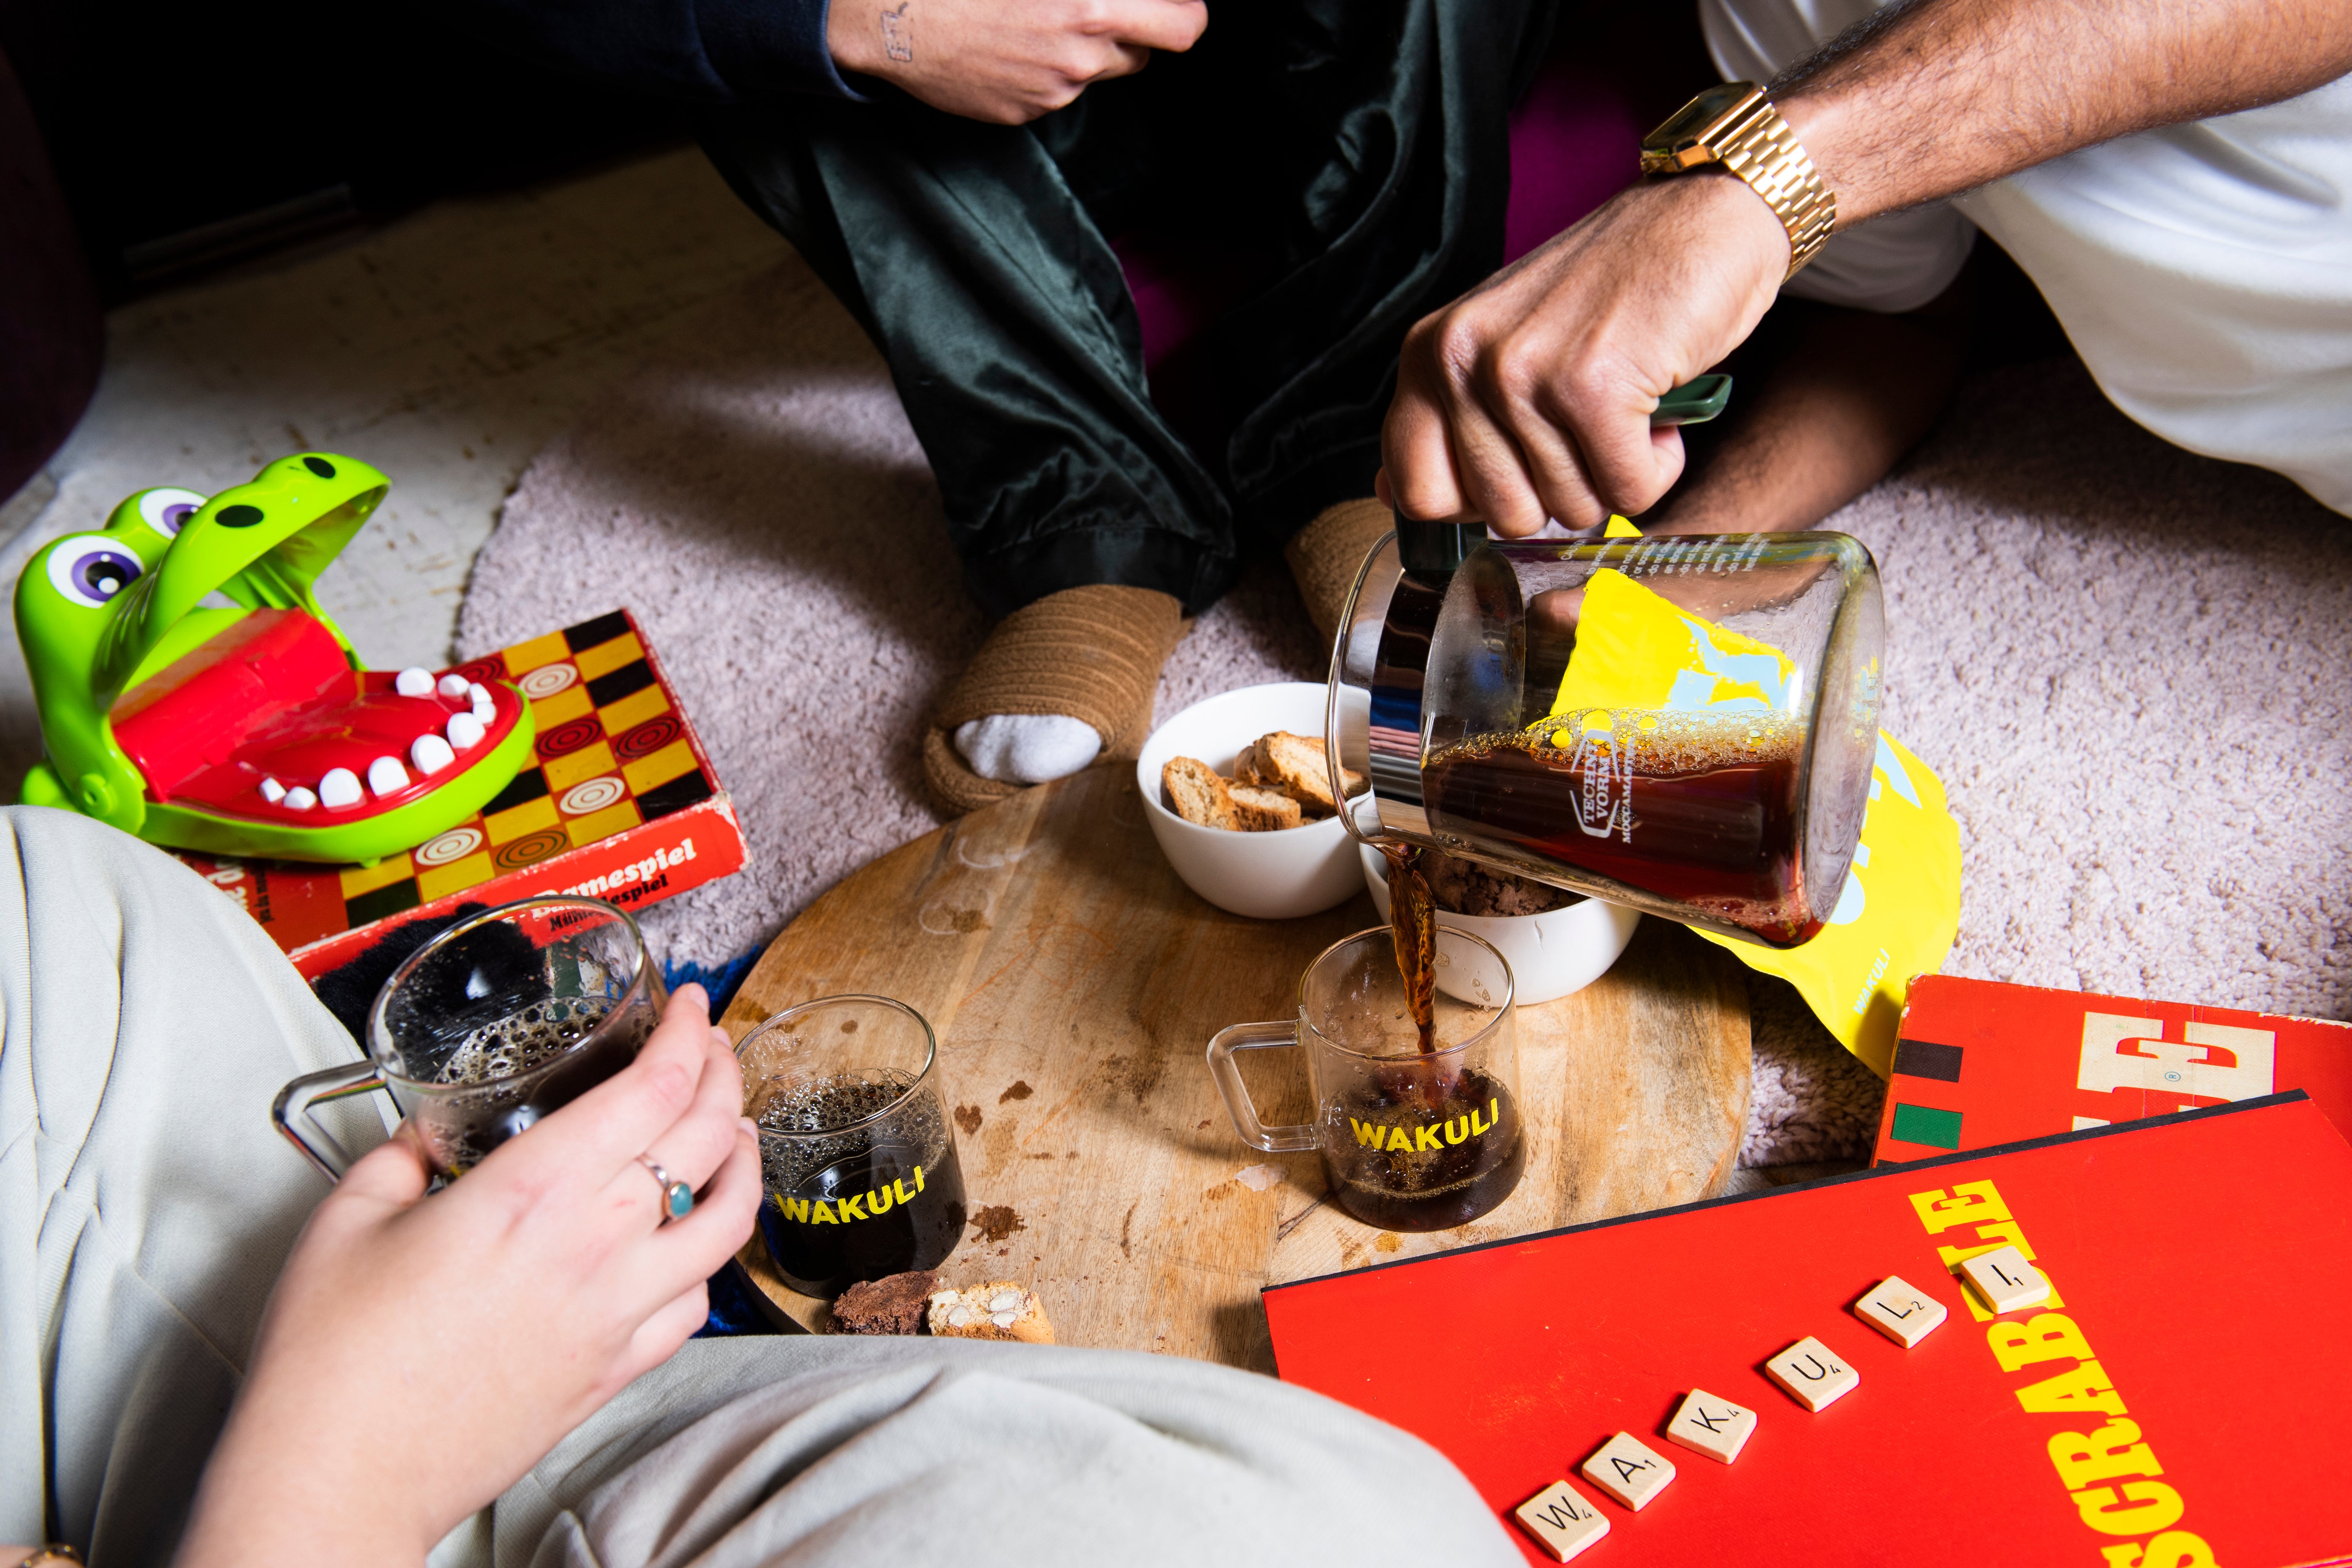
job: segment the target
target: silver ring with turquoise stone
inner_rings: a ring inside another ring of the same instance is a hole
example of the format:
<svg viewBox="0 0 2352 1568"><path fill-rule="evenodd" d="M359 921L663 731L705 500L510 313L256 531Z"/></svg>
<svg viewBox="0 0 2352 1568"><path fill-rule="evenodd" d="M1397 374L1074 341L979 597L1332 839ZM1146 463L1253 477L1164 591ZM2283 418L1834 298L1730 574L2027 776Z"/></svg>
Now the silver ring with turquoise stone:
<svg viewBox="0 0 2352 1568"><path fill-rule="evenodd" d="M653 1176L661 1189L661 1215L659 1224L664 1226L690 1215L695 1205L695 1194L687 1183L672 1179L665 1169L648 1155L640 1154L636 1159Z"/></svg>

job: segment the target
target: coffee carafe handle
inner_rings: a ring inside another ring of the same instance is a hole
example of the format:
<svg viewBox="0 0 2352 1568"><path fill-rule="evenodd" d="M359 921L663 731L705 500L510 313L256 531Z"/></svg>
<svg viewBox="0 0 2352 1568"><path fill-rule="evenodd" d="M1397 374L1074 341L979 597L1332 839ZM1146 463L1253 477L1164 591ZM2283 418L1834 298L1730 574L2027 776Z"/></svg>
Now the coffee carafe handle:
<svg viewBox="0 0 2352 1568"><path fill-rule="evenodd" d="M1397 512L1395 520L1400 563L1405 572L1426 582L1448 579L1486 534L1483 524L1415 521ZM1726 407L1733 382L1729 374L1705 374L1673 388L1661 397L1649 420L1653 428L1702 423L1717 418Z"/></svg>

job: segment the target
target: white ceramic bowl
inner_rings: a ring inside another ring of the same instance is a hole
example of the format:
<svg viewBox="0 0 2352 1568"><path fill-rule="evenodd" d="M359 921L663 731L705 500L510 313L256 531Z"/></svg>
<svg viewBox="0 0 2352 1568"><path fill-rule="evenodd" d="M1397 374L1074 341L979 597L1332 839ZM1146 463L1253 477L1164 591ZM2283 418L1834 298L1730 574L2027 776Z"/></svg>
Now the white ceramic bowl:
<svg viewBox="0 0 2352 1568"><path fill-rule="evenodd" d="M1640 918L1640 911L1586 897L1565 907L1538 914L1501 917L1474 917L1437 910L1435 921L1481 937L1504 954L1515 981L1518 1005L1534 1005L1570 994L1595 981L1613 964L1630 941ZM1390 917L1386 859L1373 849L1359 846L1361 875L1383 921ZM1440 989L1455 995L1441 969L1437 982Z"/></svg>
<svg viewBox="0 0 2352 1568"><path fill-rule="evenodd" d="M1150 827L1168 860L1186 885L1208 901L1234 913L1259 919L1293 919L1328 910L1351 896L1362 881L1350 841L1337 816L1290 829L1250 834L1202 827L1185 821L1162 804L1161 771L1174 756L1190 756L1229 776L1239 750L1277 729L1320 739L1324 731L1326 688L1320 683L1289 682L1240 688L1195 703L1164 723L1147 740L1137 763L1137 781Z"/></svg>

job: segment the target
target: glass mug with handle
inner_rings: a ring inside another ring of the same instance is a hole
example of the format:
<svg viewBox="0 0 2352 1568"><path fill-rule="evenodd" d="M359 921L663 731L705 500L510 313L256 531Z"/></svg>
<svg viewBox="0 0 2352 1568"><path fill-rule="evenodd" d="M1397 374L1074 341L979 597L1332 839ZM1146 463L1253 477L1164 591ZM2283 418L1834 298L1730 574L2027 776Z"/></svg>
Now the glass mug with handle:
<svg viewBox="0 0 2352 1568"><path fill-rule="evenodd" d="M882 995L847 994L813 1000L778 1013L745 1035L736 1047L745 1085L745 1112L758 1127L764 1187L758 1225L770 1258L787 1284L804 1294L830 1299L853 1283L938 1266L957 1247L966 1223L965 1194L954 1133L936 1085L937 1041L929 1023L912 1006Z"/></svg>
<svg viewBox="0 0 2352 1568"><path fill-rule="evenodd" d="M1407 1007L1391 930L1382 926L1342 939L1313 960L1299 982L1296 1012L1290 1019L1234 1026L1218 1034L1207 1048L1208 1066L1241 1138L1252 1147L1266 1152L1320 1152L1334 1201L1360 1221L1392 1231L1427 1231L1464 1225L1493 1210L1515 1190L1528 1163L1528 1141L1519 1101L1514 982L1504 956L1481 938L1446 926L1437 929L1434 1049L1423 1053ZM1290 1126L1264 1126L1234 1059L1240 1051L1296 1048L1305 1053L1315 1120Z"/></svg>
<svg viewBox="0 0 2352 1568"><path fill-rule="evenodd" d="M509 1139L629 1065L652 1032L667 1003L667 989L629 914L598 899L551 897L523 900L467 917L423 945L394 972L370 1009L364 1060L297 1078L281 1090L271 1110L278 1130L332 1180L341 1177L352 1157L310 1113L311 1107L383 1089L416 1130L436 1173L456 1178Z"/></svg>

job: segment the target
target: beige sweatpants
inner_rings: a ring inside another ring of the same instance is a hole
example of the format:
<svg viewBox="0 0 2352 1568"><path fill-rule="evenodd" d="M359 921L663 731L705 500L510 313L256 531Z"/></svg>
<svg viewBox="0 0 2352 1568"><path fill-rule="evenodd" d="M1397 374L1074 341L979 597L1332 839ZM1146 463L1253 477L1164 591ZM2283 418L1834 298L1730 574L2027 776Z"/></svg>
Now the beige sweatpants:
<svg viewBox="0 0 2352 1568"><path fill-rule="evenodd" d="M231 1403L268 1289L324 1183L268 1126L268 1105L286 1079L352 1057L355 1047L252 921L179 863L115 831L58 810L0 809L0 1541L74 1542L97 1568L166 1563L208 1451ZM1491 1511L1443 1457L1400 1431L1274 1380L1169 1357L945 1342L753 1337L695 1342L572 1434L523 1481L440 1545L433 1563L525 1568L954 1562L961 1568L1125 1563L1512 1563L1522 1560ZM375 1110L345 1103L336 1132L355 1150L383 1136Z"/></svg>

